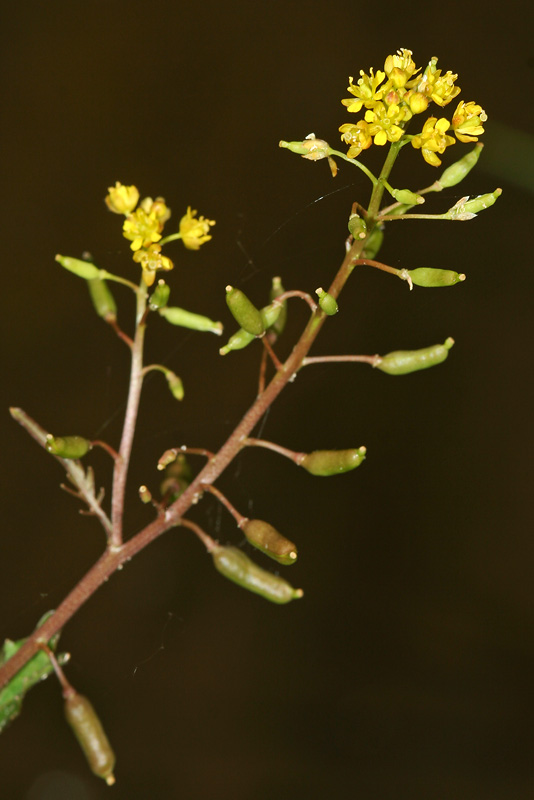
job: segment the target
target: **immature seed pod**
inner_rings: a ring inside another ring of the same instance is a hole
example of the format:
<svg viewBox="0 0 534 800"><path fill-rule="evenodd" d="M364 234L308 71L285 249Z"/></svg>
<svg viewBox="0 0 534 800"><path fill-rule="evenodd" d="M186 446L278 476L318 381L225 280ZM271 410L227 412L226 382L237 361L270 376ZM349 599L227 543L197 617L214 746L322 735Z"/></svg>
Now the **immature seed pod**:
<svg viewBox="0 0 534 800"><path fill-rule="evenodd" d="M231 336L226 345L219 349L220 355L224 355L233 350L239 350L244 348L256 338L253 334L249 333L242 328L241 328Z"/></svg>
<svg viewBox="0 0 534 800"><path fill-rule="evenodd" d="M283 301L279 314L275 322L271 324L272 329L277 336L280 336L284 329L287 319L287 301ZM272 287L270 293L270 298L272 302L274 300L285 292L280 276L275 276L272 280Z"/></svg>
<svg viewBox="0 0 534 800"><path fill-rule="evenodd" d="M424 287L434 287L451 286L457 283L465 280L465 274L460 274L451 270L428 268L419 268L412 270L406 270L413 284Z"/></svg>
<svg viewBox="0 0 534 800"><path fill-rule="evenodd" d="M166 306L158 309L160 316L164 317L170 324L184 327L190 329L206 332L211 332L221 336L223 327L220 322L216 322L202 315L197 314L178 307L170 307Z"/></svg>
<svg viewBox="0 0 534 800"><path fill-rule="evenodd" d="M369 259L374 259L380 250L384 237L383 229L380 226L376 225L366 240L362 256Z"/></svg>
<svg viewBox="0 0 534 800"><path fill-rule="evenodd" d="M86 280L91 280L101 277L101 270L94 265L86 261L58 254L55 256L55 260L66 269Z"/></svg>
<svg viewBox="0 0 534 800"><path fill-rule="evenodd" d="M444 344L440 344L414 351L394 351L380 358L374 366L382 371L392 375L399 375L406 374L433 366L442 363L447 358L448 352L455 342L450 336Z"/></svg>
<svg viewBox="0 0 534 800"><path fill-rule="evenodd" d="M234 547L217 545L211 552L216 569L224 576L246 589L259 595L272 602L279 604L284 604L303 596L303 590L295 589L285 580L259 567L253 562L240 550Z"/></svg>
<svg viewBox="0 0 534 800"><path fill-rule="evenodd" d="M405 189L399 189L401 190L394 189L392 193L393 196L396 201L404 205L412 205L421 204L425 202L423 197L409 190Z"/></svg>
<svg viewBox="0 0 534 800"><path fill-rule="evenodd" d="M253 520L248 519L239 527L241 527L249 543L271 558L284 565L289 565L295 563L297 556L297 549L295 545L276 530L275 528L265 521L253 519Z"/></svg>
<svg viewBox="0 0 534 800"><path fill-rule="evenodd" d="M65 699L64 707L66 719L72 728L85 755L92 772L105 780L108 785L112 785L115 781L113 770L115 763L115 756L99 719L92 705L87 698L72 690Z"/></svg>
<svg viewBox="0 0 534 800"><path fill-rule="evenodd" d="M442 188L449 188L456 185L463 180L466 176L476 164L482 152L483 144L478 142L472 150L459 160L444 170L438 182Z"/></svg>
<svg viewBox="0 0 534 800"><path fill-rule="evenodd" d="M366 448L363 446L357 449L335 450L320 450L307 454L299 461L299 465L313 475L322 476L328 476L347 472L359 466L365 458Z"/></svg>
<svg viewBox="0 0 534 800"><path fill-rule="evenodd" d="M337 302L333 296L326 292L320 287L315 291L319 298L319 305L323 312L330 316L335 314L339 311Z"/></svg>
<svg viewBox="0 0 534 800"><path fill-rule="evenodd" d="M260 312L243 292L239 289L228 285L226 288L226 301L230 311L240 326L246 331L256 336L261 336L265 330L265 326Z"/></svg>
<svg viewBox="0 0 534 800"><path fill-rule="evenodd" d="M92 302L96 311L99 316L109 322L115 321L117 309L113 296L105 280L99 278L89 279L87 283Z"/></svg>
<svg viewBox="0 0 534 800"><path fill-rule="evenodd" d="M47 434L45 449L50 453L56 456L67 459L78 459L84 456L90 450L92 446L90 441L80 436L73 436L57 437Z"/></svg>
<svg viewBox="0 0 534 800"><path fill-rule="evenodd" d="M184 389L182 381L173 371L169 370L165 371L165 376L170 390L174 398L179 401L183 400L184 396Z"/></svg>
<svg viewBox="0 0 534 800"><path fill-rule="evenodd" d="M283 306L281 303L273 302L259 310L264 328L266 330L276 323L282 312Z"/></svg>
<svg viewBox="0 0 534 800"><path fill-rule="evenodd" d="M359 214L355 213L350 215L348 223L348 229L350 233L355 240L364 238L366 234L367 230L367 225L365 221Z"/></svg>
<svg viewBox="0 0 534 800"><path fill-rule="evenodd" d="M149 300L149 305L152 310L156 310L166 306L170 295L170 288L163 279L160 279L156 287Z"/></svg>

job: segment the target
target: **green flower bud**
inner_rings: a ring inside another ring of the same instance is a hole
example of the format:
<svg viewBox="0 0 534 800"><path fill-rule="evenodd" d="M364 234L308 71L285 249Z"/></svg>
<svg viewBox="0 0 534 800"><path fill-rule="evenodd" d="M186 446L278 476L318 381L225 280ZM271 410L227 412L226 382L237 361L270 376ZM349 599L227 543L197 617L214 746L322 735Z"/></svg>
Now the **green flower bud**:
<svg viewBox="0 0 534 800"><path fill-rule="evenodd" d="M359 214L355 213L350 215L348 223L348 229L350 233L355 240L364 238L367 232L367 225L365 221Z"/></svg>
<svg viewBox="0 0 534 800"><path fill-rule="evenodd" d="M284 565L289 565L295 563L297 556L297 548L293 543L278 532L275 528L265 521L248 519L241 527L249 543L271 558Z"/></svg>
<svg viewBox="0 0 534 800"><path fill-rule="evenodd" d="M90 441L80 436L73 436L57 437L47 434L45 449L50 453L61 458L68 459L78 459L84 456L90 450L92 446Z"/></svg>
<svg viewBox="0 0 534 800"><path fill-rule="evenodd" d="M445 169L438 181L441 188L449 188L456 185L464 179L471 170L477 163L482 151L483 144L478 142L473 149L462 158Z"/></svg>
<svg viewBox="0 0 534 800"><path fill-rule="evenodd" d="M92 301L97 314L108 322L112 322L116 320L116 314L117 308L112 294L106 282L98 277L93 279L89 279L87 283Z"/></svg>
<svg viewBox="0 0 534 800"><path fill-rule="evenodd" d="M287 319L287 301L283 301L278 317L275 322L271 324L272 329L277 336L280 336L284 330ZM280 276L277 276L272 278L272 287L270 293L270 300L272 301L285 292Z"/></svg>
<svg viewBox="0 0 534 800"><path fill-rule="evenodd" d="M394 351L382 357L374 366L382 371L392 375L399 375L406 374L433 366L442 363L448 357L448 352L455 342L450 336L443 345L439 344L418 350L412 351Z"/></svg>
<svg viewBox="0 0 534 800"><path fill-rule="evenodd" d="M319 476L328 476L347 472L359 466L365 458L366 448L363 446L357 449L335 450L318 450L306 455L298 464L306 470L311 474Z"/></svg>
<svg viewBox="0 0 534 800"><path fill-rule="evenodd" d="M405 189L399 190L395 189L392 191L392 195L396 201L402 204L411 206L424 203L424 198L409 190Z"/></svg>
<svg viewBox="0 0 534 800"><path fill-rule="evenodd" d="M184 391L183 384L181 380L175 373L170 370L165 371L165 376L170 390L173 396L179 401L183 400L184 396Z"/></svg>
<svg viewBox="0 0 534 800"><path fill-rule="evenodd" d="M411 280L413 284L424 287L434 287L451 286L457 283L465 280L465 274L459 274L455 271L449 270L429 268L418 268L413 270L401 270L400 277ZM405 278L404 272L410 278Z"/></svg>
<svg viewBox="0 0 534 800"><path fill-rule="evenodd" d="M217 335L221 335L223 328L222 323L214 321L204 316L190 312L182 308L166 306L158 309L159 314L167 320L170 324L204 332L211 332Z"/></svg>
<svg viewBox="0 0 534 800"><path fill-rule="evenodd" d="M333 296L326 292L321 288L319 288L315 291L319 298L319 305L326 315L335 315L338 311L338 306L337 302Z"/></svg>
<svg viewBox="0 0 534 800"><path fill-rule="evenodd" d="M170 288L163 279L160 279L156 287L149 300L149 305L151 310L156 310L166 306L170 295Z"/></svg>
<svg viewBox="0 0 534 800"><path fill-rule="evenodd" d="M265 331L265 326L260 312L242 291L229 285L226 288L226 301L230 311L240 326L246 331L256 336L261 336Z"/></svg>
<svg viewBox="0 0 534 800"><path fill-rule="evenodd" d="M382 244L384 236L383 229L377 225L369 235L365 243L364 249L362 253L362 256L369 259L374 259L378 253Z"/></svg>
<svg viewBox="0 0 534 800"><path fill-rule="evenodd" d="M85 755L92 772L105 780L108 785L112 785L115 781L113 770L115 763L115 756L101 723L92 705L87 698L72 690L65 699L64 708L67 721L72 728Z"/></svg>
<svg viewBox="0 0 534 800"><path fill-rule="evenodd" d="M217 545L211 552L216 569L224 576L246 589L257 594L274 603L283 604L303 596L303 590L295 589L285 580L257 566L239 549L229 546L225 547Z"/></svg>
<svg viewBox="0 0 534 800"><path fill-rule="evenodd" d="M101 270L94 265L86 261L66 256L56 255L55 260L68 270L80 277L86 280L92 280L101 277Z"/></svg>

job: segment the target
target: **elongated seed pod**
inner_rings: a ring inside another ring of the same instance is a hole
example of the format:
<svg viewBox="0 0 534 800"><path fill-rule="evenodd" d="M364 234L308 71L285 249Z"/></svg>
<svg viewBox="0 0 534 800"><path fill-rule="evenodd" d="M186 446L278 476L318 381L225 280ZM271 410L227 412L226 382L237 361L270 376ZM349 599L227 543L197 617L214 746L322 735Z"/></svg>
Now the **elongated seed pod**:
<svg viewBox="0 0 534 800"><path fill-rule="evenodd" d="M413 270L406 270L413 284L423 287L434 287L451 286L457 283L465 280L465 274L460 274L454 271L450 270L430 268L418 268Z"/></svg>
<svg viewBox="0 0 534 800"><path fill-rule="evenodd" d="M463 180L470 171L476 164L482 151L483 143L477 143L473 149L462 158L445 169L438 181L442 188L449 188L456 185Z"/></svg>
<svg viewBox="0 0 534 800"><path fill-rule="evenodd" d="M319 450L305 455L303 459L299 461L299 465L312 474L318 476L328 476L347 472L359 466L365 458L366 448L363 446L357 449L335 450Z"/></svg>
<svg viewBox="0 0 534 800"><path fill-rule="evenodd" d="M439 364L446 360L448 352L455 342L450 336L444 344L440 344L414 351L394 351L380 358L373 366L382 371L392 375L403 375Z"/></svg>
<svg viewBox="0 0 534 800"><path fill-rule="evenodd" d="M253 562L239 549L229 546L216 546L211 552L216 569L223 575L240 586L263 597L272 602L279 604L284 604L303 596L303 590L295 589L285 580L259 567Z"/></svg>
<svg viewBox="0 0 534 800"><path fill-rule="evenodd" d="M107 282L99 278L89 279L87 283L94 308L99 316L109 322L116 320L117 307L113 296L107 284Z"/></svg>
<svg viewBox="0 0 534 800"><path fill-rule="evenodd" d="M56 456L67 459L78 459L84 456L91 448L91 442L83 437L76 436L55 437L49 433L46 440L46 450Z"/></svg>
<svg viewBox="0 0 534 800"><path fill-rule="evenodd" d="M108 785L112 785L115 781L113 774L115 762L115 756L99 719L92 705L88 699L73 690L65 699L64 707L66 719L72 728L85 755L92 772L105 780Z"/></svg>
<svg viewBox="0 0 534 800"><path fill-rule="evenodd" d="M158 309L159 314L163 317L171 324L187 328L204 332L211 332L217 335L221 335L223 328L222 323L214 321L202 315L191 312L179 307L173 307L165 306Z"/></svg>
<svg viewBox="0 0 534 800"><path fill-rule="evenodd" d="M297 549L293 542L289 540L277 531L275 528L265 521L253 519L253 520L248 519L241 527L249 543L271 558L284 565L289 565L295 563L297 556Z"/></svg>
<svg viewBox="0 0 534 800"><path fill-rule="evenodd" d="M226 301L230 311L240 326L246 331L256 336L264 334L265 328L260 312L249 299L241 290L231 286L226 286Z"/></svg>
<svg viewBox="0 0 534 800"><path fill-rule="evenodd" d="M104 272L94 265L86 261L67 256L58 255L55 256L55 260L62 266L69 271L86 280L90 280L102 277L102 272Z"/></svg>

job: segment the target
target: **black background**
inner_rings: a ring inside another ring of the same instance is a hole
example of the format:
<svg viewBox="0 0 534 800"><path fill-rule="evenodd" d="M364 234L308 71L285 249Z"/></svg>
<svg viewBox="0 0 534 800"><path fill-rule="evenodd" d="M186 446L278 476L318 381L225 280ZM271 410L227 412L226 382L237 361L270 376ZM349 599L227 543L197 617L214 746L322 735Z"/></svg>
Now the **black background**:
<svg viewBox="0 0 534 800"><path fill-rule="evenodd" d="M531 349L533 139L530 88L534 74L531 27L513 2L493 13L486 4L311 3L119 2L22 3L2 15L1 163L3 309L2 318L2 464L1 637L24 637L43 613L57 604L102 552L103 536L94 520L78 515L75 500L58 490L59 470L8 416L8 405L22 406L50 431L104 437L116 446L128 372L127 349L94 317L82 282L59 268L52 256L90 250L99 266L134 277L120 219L106 211L101 199L115 180L138 185L143 195L164 195L178 221L188 204L217 221L212 242L195 254L173 244L172 302L232 324L224 303L224 285L237 284L262 306L273 274L281 274L286 287L311 291L329 281L342 258L350 205L369 196L366 178L346 164L333 181L324 162L312 164L276 147L279 139L300 139L312 131L336 145L348 75L382 65L387 54L409 46L419 66L436 54L441 68L458 72L463 99L479 102L488 113L482 160L465 183L427 201L427 211L441 212L463 195L504 188L498 204L468 224L411 222L392 224L380 257L397 267L436 266L467 272L468 281L452 289L408 291L406 285L372 269L354 274L314 353L370 353L421 347L454 336L456 345L444 366L398 379L358 366L316 366L302 372L271 409L262 435L296 450L367 445L369 458L358 471L333 479L314 479L268 451L245 452L218 483L244 513L267 519L298 542L300 556L289 577L306 595L288 607L272 606L220 579L195 537L178 529L149 547L93 597L64 630L61 645L72 654L69 678L99 709L118 756L114 789L92 777L62 717L60 695L54 679L28 694L22 715L2 737L0 796L12 799L161 798L259 800L340 797L383 798L532 798L533 555L530 501L532 440ZM184 378L187 398L178 407L157 376L145 385L129 491L128 531L133 534L151 517L135 496L140 482L157 489L156 459L168 447L184 443L216 449L254 398L258 352L254 347L221 360L216 336L183 332L155 320L149 332L148 360L163 360ZM207 497L191 516L222 541L242 542L228 515ZM422 187L439 175L406 147L392 176L395 186ZM306 308L293 301L286 348L305 322ZM122 324L128 328L133 309L129 293L117 290ZM91 457L102 484L110 478L105 454ZM370 150L363 160L376 171L384 152ZM446 154L445 165L467 152L459 143Z"/></svg>

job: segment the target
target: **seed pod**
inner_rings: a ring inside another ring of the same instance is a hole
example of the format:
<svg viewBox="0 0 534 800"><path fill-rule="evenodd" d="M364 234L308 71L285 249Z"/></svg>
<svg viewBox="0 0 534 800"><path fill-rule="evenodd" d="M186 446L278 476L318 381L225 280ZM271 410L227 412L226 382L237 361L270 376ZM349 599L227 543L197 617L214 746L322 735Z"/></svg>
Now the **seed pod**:
<svg viewBox="0 0 534 800"><path fill-rule="evenodd" d="M382 371L392 375L399 375L406 374L433 366L442 363L448 357L448 352L455 342L450 336L443 345L440 344L414 351L394 351L380 358L374 366Z"/></svg>
<svg viewBox="0 0 534 800"><path fill-rule="evenodd" d="M184 389L182 381L173 371L169 370L165 371L165 376L170 390L174 398L179 401L183 400L184 396Z"/></svg>
<svg viewBox="0 0 534 800"><path fill-rule="evenodd" d="M234 547L217 545L211 552L216 569L223 575L237 584L277 604L284 604L303 596L303 590L295 589L285 580L259 567L253 562L241 551Z"/></svg>
<svg viewBox="0 0 534 800"><path fill-rule="evenodd" d="M117 308L112 294L106 282L102 279L98 278L87 280L90 296L97 314L108 322L112 322L116 320L116 314Z"/></svg>
<svg viewBox="0 0 534 800"><path fill-rule="evenodd" d="M451 208L443 215L442 219L447 219L461 221L466 221L472 219L480 212L493 205L502 193L502 189L498 188L493 192L478 196L470 200L468 196L462 198Z"/></svg>
<svg viewBox="0 0 534 800"><path fill-rule="evenodd" d="M152 310L156 310L166 306L170 295L170 288L163 279L160 279L156 287L149 300L149 305Z"/></svg>
<svg viewBox="0 0 534 800"><path fill-rule="evenodd" d="M369 259L374 259L380 250L384 236L383 229L377 225L372 231L366 240L362 256Z"/></svg>
<svg viewBox="0 0 534 800"><path fill-rule="evenodd" d="M260 310L260 314L265 331L266 330L276 323L282 311L283 307L282 303L272 302L272 303L264 307Z"/></svg>
<svg viewBox="0 0 534 800"><path fill-rule="evenodd" d="M434 287L451 286L457 283L465 280L465 274L459 274L455 271L449 270L429 268L419 268L412 270L405 270L413 284L424 287Z"/></svg>
<svg viewBox="0 0 534 800"><path fill-rule="evenodd" d="M66 719L72 728L85 755L92 772L105 780L108 785L112 785L115 781L113 770L115 763L115 756L99 719L92 705L87 698L80 695L73 689L65 699L64 707Z"/></svg>
<svg viewBox="0 0 534 800"><path fill-rule="evenodd" d="M275 322L271 324L272 329L277 336L280 336L285 326L287 319L287 301L283 301L279 314ZM272 286L270 296L271 301L275 300L278 297L285 292L280 276L275 276L272 280Z"/></svg>
<svg viewBox="0 0 534 800"><path fill-rule="evenodd" d="M236 333L231 336L226 345L219 349L220 355L224 355L233 350L239 350L244 348L254 340L255 336L241 328Z"/></svg>
<svg viewBox="0 0 534 800"><path fill-rule="evenodd" d="M223 327L222 323L214 321L206 317L186 310L178 307L170 307L166 306L158 309L160 316L164 317L170 324L184 327L190 329L206 332L211 332L221 336Z"/></svg>
<svg viewBox="0 0 534 800"><path fill-rule="evenodd" d="M248 519L239 527L241 527L249 543L258 549L266 555L284 565L289 565L295 563L297 556L297 548L293 543L278 532L275 528L265 521Z"/></svg>
<svg viewBox="0 0 534 800"><path fill-rule="evenodd" d="M444 170L438 182L442 188L449 188L456 185L463 180L466 176L476 164L482 152L483 144L478 142L473 149L462 158Z"/></svg>
<svg viewBox="0 0 534 800"><path fill-rule="evenodd" d="M355 213L350 215L348 223L348 229L354 240L361 239L365 237L367 230L367 225L365 221L359 214Z"/></svg>
<svg viewBox="0 0 534 800"><path fill-rule="evenodd" d="M401 190L394 189L392 192L394 199L398 202L404 205L413 205L420 204L424 203L424 198L409 190L405 189L399 189Z"/></svg>
<svg viewBox="0 0 534 800"><path fill-rule="evenodd" d="M68 270L80 277L86 280L91 280L101 277L101 270L94 265L86 261L58 254L55 256L55 260Z"/></svg>
<svg viewBox="0 0 534 800"><path fill-rule="evenodd" d="M48 434L46 439L46 443L45 447L47 451L56 456L67 459L78 459L84 456L90 450L92 446L90 441L80 436L72 436L58 437Z"/></svg>
<svg viewBox="0 0 534 800"><path fill-rule="evenodd" d="M260 336L265 332L265 327L260 312L242 291L229 285L226 288L226 301L230 311L240 326L246 331L256 336Z"/></svg>
<svg viewBox="0 0 534 800"><path fill-rule="evenodd" d="M305 455L299 463L300 466L307 470L311 474L319 476L328 476L347 472L359 466L365 458L366 448L363 446L357 449L335 450L319 450Z"/></svg>
<svg viewBox="0 0 534 800"><path fill-rule="evenodd" d="M338 306L337 302L333 296L326 292L320 287L315 291L319 298L319 305L324 312L328 315L335 315L338 311Z"/></svg>

